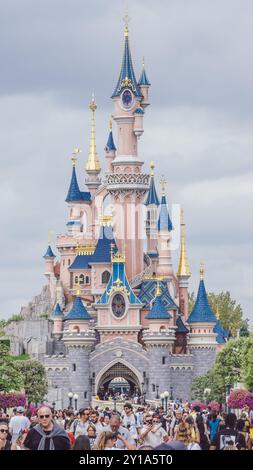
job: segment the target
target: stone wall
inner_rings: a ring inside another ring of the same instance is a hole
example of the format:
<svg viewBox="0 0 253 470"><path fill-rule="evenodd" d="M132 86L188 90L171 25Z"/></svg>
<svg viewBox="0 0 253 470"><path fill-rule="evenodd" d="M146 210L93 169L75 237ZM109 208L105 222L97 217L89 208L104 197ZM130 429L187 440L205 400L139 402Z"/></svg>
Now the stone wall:
<svg viewBox="0 0 253 470"><path fill-rule="evenodd" d="M36 359L42 359L43 355L47 353L47 342L50 338L51 330L51 326L48 320L43 318L39 319L33 318L33 319L16 322L12 322L5 327L4 330L6 335L10 340L10 344L11 354L18 355L23 353L27 353L32 357Z"/></svg>
<svg viewBox="0 0 253 470"><path fill-rule="evenodd" d="M211 347L207 348L201 347L199 348L191 348L191 353L193 356L194 369L193 372L194 377L197 376L201 375L205 375L207 372L212 366L215 360L216 352L216 348Z"/></svg>

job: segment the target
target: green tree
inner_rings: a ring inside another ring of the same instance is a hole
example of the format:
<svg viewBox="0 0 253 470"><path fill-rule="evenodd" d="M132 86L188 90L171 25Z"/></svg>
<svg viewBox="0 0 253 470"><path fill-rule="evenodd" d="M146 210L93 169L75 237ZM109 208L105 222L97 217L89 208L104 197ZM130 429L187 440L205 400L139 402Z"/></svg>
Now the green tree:
<svg viewBox="0 0 253 470"><path fill-rule="evenodd" d="M247 339L247 341L244 346L243 350L242 361L242 375L243 381L249 390L253 389L253 334L251 334Z"/></svg>
<svg viewBox="0 0 253 470"><path fill-rule="evenodd" d="M17 371L15 366L9 354L9 347L4 344L0 341L0 392L8 392L12 390L19 391L23 388L23 377L21 373Z"/></svg>
<svg viewBox="0 0 253 470"><path fill-rule="evenodd" d="M47 392L48 387L47 382L46 373L45 369L42 364L37 361L33 360L27 360L25 361L15 361L16 370L20 372L22 375L24 383L24 389L29 401L36 403L43 401L44 396Z"/></svg>
<svg viewBox="0 0 253 470"><path fill-rule="evenodd" d="M239 336L242 337L248 337L250 335L249 326L249 319L246 319L242 321L242 325L240 329Z"/></svg>
<svg viewBox="0 0 253 470"><path fill-rule="evenodd" d="M243 323L243 312L240 304L237 304L235 300L232 300L229 292L222 292L218 294L210 293L208 295L208 300L214 312L216 313L218 307L220 321L223 327L231 332L232 336L236 336L237 329L239 330Z"/></svg>

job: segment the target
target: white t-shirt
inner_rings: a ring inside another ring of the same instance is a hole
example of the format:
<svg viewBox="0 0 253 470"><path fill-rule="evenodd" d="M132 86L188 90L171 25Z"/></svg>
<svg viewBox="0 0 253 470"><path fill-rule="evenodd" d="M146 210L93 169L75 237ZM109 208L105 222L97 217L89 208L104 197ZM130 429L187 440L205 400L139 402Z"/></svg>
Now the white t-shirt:
<svg viewBox="0 0 253 470"><path fill-rule="evenodd" d="M13 416L10 420L9 426L12 434L12 442L14 442L14 441L22 430L27 429L30 427L30 422L28 418L22 415L17 415L19 416Z"/></svg>

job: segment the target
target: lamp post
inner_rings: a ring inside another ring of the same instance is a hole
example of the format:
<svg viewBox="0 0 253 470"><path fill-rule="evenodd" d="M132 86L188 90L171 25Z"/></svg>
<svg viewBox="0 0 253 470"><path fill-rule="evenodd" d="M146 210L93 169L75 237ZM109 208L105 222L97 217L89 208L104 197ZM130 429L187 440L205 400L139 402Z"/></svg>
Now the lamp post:
<svg viewBox="0 0 253 470"><path fill-rule="evenodd" d="M159 389L159 385L156 385L156 399L159 399L159 394L158 393Z"/></svg>
<svg viewBox="0 0 253 470"><path fill-rule="evenodd" d="M75 411L77 411L77 402L79 395L78 394L74 394L73 396L75 405Z"/></svg>
<svg viewBox="0 0 253 470"><path fill-rule="evenodd" d="M229 385L228 383L226 386L226 405L225 403L226 408L226 412L229 413L230 413L230 407L228 405L228 398L230 393L231 387L230 383Z"/></svg>
<svg viewBox="0 0 253 470"><path fill-rule="evenodd" d="M68 393L69 403L69 408L72 408L72 405L73 393L71 392Z"/></svg>
<svg viewBox="0 0 253 470"><path fill-rule="evenodd" d="M52 402L52 408L53 414L55 411L55 407L56 403L54 402Z"/></svg>
<svg viewBox="0 0 253 470"><path fill-rule="evenodd" d="M161 402L162 402L162 406L164 409L164 398L165 400L164 392L160 394Z"/></svg>
<svg viewBox="0 0 253 470"><path fill-rule="evenodd" d="M170 390L170 400L173 401L173 388L171 385Z"/></svg>
<svg viewBox="0 0 253 470"><path fill-rule="evenodd" d="M169 392L167 391L166 390L163 394L165 401L165 411L167 415L168 409L168 404Z"/></svg>

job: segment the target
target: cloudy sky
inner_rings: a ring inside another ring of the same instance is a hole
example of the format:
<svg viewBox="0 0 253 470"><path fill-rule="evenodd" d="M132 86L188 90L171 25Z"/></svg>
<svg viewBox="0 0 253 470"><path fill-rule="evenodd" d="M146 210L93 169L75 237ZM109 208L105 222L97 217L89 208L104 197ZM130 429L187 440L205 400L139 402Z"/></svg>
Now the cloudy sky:
<svg viewBox="0 0 253 470"><path fill-rule="evenodd" d="M169 203L181 203L185 210L188 255L192 273L190 289L197 290L200 258L205 260L207 290L218 292L228 289L235 300L243 306L245 316L253 321L252 302L252 274L253 132L253 68L252 53L253 35L252 28L253 0L129 0L131 50L136 73L140 72L142 55L145 56L147 73L152 85L150 96L152 104L145 115L145 132L140 142L140 154L145 161L147 171L151 159L155 160L158 178L163 172L168 180L167 189ZM39 293L45 281L43 255L46 249L48 228L52 229L55 235L64 231L67 215L65 199L69 184L71 169L70 155L74 146L79 145L83 150L77 166L81 187L85 177L84 165L88 149L90 120L87 108L93 90L98 104L96 128L98 152L102 161L107 137L108 117L112 110L110 97L118 77L122 57L124 1L118 0L10 0L0 0L0 52L1 62L0 85L0 145L1 157L0 190L1 236L0 291L0 317L7 317L17 312L35 295ZM176 265L178 251L174 255Z"/></svg>

